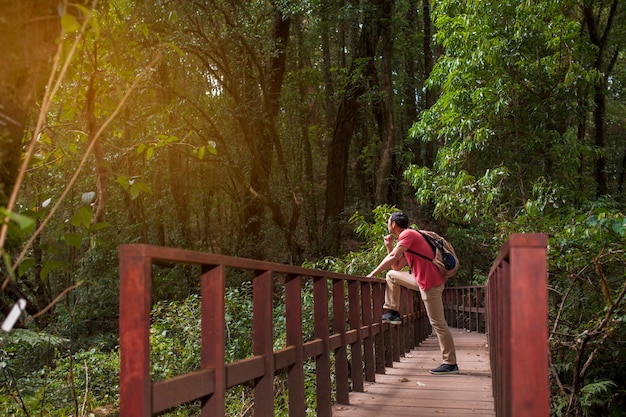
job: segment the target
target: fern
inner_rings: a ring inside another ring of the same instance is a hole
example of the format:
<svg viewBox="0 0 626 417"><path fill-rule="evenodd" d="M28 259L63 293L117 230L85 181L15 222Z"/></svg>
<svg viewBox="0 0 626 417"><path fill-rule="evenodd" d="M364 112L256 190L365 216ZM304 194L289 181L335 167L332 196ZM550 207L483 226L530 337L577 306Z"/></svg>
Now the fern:
<svg viewBox="0 0 626 417"><path fill-rule="evenodd" d="M15 329L4 337L3 342L9 345L15 345L15 346L27 344L33 347L59 347L69 342L69 340L48 333L29 330L27 329Z"/></svg>
<svg viewBox="0 0 626 417"><path fill-rule="evenodd" d="M602 380L585 385L580 392L580 404L586 409L606 403L611 394L611 388L617 387L617 384L610 380Z"/></svg>

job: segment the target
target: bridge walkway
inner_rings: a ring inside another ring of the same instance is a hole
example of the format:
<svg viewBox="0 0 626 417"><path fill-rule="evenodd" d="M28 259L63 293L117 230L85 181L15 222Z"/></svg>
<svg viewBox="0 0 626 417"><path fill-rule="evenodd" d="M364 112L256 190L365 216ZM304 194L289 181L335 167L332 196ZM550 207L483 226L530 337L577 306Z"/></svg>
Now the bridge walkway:
<svg viewBox="0 0 626 417"><path fill-rule="evenodd" d="M452 416L456 417L475 416L488 417L495 416L488 346L486 335L452 328L457 352L457 358L460 370L459 375L437 376L429 374L429 370L439 365L441 356L436 338L433 334L418 346L401 358L400 362L394 362L392 368L387 368L385 374L376 374L376 382L365 384L364 392L351 392L349 396L349 405L334 405L332 413L333 417L437 417Z"/></svg>

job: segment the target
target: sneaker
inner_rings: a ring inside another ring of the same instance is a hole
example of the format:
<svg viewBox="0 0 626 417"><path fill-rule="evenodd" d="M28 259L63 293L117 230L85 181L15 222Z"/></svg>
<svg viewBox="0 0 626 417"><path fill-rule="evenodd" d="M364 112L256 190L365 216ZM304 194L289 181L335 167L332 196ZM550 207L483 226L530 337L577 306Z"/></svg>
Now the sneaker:
<svg viewBox="0 0 626 417"><path fill-rule="evenodd" d="M430 373L434 375L440 375L457 374L459 373L459 369L457 365L456 364L452 365L450 364L443 364L438 367L438 368L430 370Z"/></svg>
<svg viewBox="0 0 626 417"><path fill-rule="evenodd" d="M384 323L388 323L396 325L398 325L402 323L402 319L398 311L390 310L389 311L382 315L382 322Z"/></svg>

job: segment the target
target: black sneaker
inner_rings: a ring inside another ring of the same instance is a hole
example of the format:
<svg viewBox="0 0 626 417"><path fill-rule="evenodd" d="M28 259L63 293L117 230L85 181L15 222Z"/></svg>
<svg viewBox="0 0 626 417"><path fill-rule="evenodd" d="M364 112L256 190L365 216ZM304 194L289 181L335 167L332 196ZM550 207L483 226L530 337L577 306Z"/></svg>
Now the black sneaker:
<svg viewBox="0 0 626 417"><path fill-rule="evenodd" d="M456 364L452 365L450 364L443 364L438 367L438 368L430 370L429 372L434 375L440 375L457 374L459 373L459 369L457 365Z"/></svg>
<svg viewBox="0 0 626 417"><path fill-rule="evenodd" d="M402 319L401 316L398 311L390 310L389 311L382 315L382 322L385 323L389 323L391 324L398 325L402 323Z"/></svg>

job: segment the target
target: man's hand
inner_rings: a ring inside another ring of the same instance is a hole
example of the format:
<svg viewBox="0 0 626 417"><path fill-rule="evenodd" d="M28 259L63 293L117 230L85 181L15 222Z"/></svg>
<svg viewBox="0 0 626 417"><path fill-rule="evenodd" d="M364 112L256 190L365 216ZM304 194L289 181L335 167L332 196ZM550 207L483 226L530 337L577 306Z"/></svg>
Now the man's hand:
<svg viewBox="0 0 626 417"><path fill-rule="evenodd" d="M394 237L392 234L387 234L389 235L384 236L383 241L384 239L384 243L387 248L388 252L390 252L391 251L393 247Z"/></svg>

